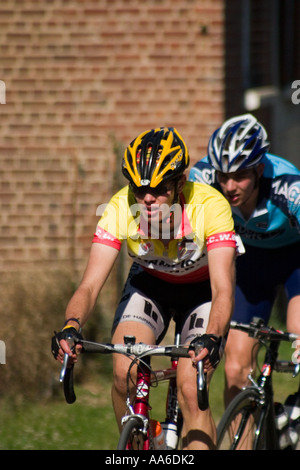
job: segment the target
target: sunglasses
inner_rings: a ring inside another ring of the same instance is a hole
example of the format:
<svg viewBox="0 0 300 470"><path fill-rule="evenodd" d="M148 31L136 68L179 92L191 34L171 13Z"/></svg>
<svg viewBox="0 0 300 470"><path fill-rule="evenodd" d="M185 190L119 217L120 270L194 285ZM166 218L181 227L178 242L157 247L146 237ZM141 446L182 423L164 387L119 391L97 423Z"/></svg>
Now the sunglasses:
<svg viewBox="0 0 300 470"><path fill-rule="evenodd" d="M153 188L148 185L149 186L144 186L138 187L134 184L130 184L130 187L136 197L141 198L142 198L147 194L151 194L157 197L158 196L166 195L169 192L175 189L175 185L173 181L168 183L160 183L157 187Z"/></svg>

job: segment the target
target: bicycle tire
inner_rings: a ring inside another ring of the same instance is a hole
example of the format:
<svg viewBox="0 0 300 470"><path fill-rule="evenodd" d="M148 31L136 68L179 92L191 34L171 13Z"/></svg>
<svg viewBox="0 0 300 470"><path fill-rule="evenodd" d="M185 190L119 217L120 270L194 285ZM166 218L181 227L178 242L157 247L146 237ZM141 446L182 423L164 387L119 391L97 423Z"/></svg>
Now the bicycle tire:
<svg viewBox="0 0 300 470"><path fill-rule="evenodd" d="M217 428L217 450L235 450L246 449L257 450L266 448L265 435L263 429L260 433L256 434L258 423L262 415L262 407L260 403L260 396L258 391L253 388L249 388L240 392L230 403L223 415Z"/></svg>
<svg viewBox="0 0 300 470"><path fill-rule="evenodd" d="M145 438L147 438L143 432L144 426L142 419L136 416L133 416L128 419L123 428L121 432L117 448L117 450L143 450Z"/></svg>

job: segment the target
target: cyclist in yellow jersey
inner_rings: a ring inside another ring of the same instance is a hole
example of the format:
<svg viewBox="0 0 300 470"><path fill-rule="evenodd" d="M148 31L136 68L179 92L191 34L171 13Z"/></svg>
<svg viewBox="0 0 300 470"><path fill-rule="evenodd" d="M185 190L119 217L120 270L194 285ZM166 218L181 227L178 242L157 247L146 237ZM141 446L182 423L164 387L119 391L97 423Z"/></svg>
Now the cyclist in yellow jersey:
<svg viewBox="0 0 300 470"><path fill-rule="evenodd" d="M205 348L196 356L191 350L191 359L180 359L177 372L178 398L184 421L182 434L184 449L211 449L215 447L216 435L215 426L210 410L200 411L197 404L195 363L202 359L209 379L222 356L233 308L235 277L235 257L237 249L237 240L234 232L230 206L220 193L207 185L187 182L184 172L190 163L186 144L175 128L157 128L142 133L125 150L122 166L123 173L130 183L114 195L108 204L102 207L102 216L97 226L87 267L80 285L67 306L64 327L52 340L52 351L56 359L62 361L64 351L70 355L71 360L76 361L78 351L72 354L65 340L67 334L80 335L79 331L89 318L99 294L113 266L123 242L127 243L128 253L133 262L113 323L112 342L122 344L124 335L133 335L137 340L150 344L159 343L165 335L172 316L180 329L182 342L189 344L200 336ZM125 411L127 358L121 355L114 355L114 378L112 397L118 426Z"/></svg>

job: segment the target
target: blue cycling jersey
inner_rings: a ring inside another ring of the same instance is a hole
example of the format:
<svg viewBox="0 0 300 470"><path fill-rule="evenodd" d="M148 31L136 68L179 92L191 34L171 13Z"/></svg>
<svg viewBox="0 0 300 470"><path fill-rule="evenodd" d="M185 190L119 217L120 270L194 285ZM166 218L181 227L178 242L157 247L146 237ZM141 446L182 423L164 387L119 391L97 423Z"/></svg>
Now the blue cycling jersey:
<svg viewBox="0 0 300 470"><path fill-rule="evenodd" d="M265 165L263 175L260 181L260 189L257 207L249 219L245 220L237 207L232 207L232 211L235 224L235 230L241 237L244 244L264 248L278 248L292 244L300 241L300 171L292 164L284 159L274 155L267 153L262 160ZM189 174L189 181L205 183L210 185L221 191L221 189L216 179L215 171L208 162L208 158L206 157L194 165Z"/></svg>

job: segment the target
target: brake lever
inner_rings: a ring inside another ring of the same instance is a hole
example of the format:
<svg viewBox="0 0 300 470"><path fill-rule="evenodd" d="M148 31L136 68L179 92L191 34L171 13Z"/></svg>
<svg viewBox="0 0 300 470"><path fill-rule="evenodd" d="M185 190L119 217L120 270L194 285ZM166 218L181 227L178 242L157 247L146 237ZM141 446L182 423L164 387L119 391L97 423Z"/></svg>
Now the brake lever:
<svg viewBox="0 0 300 470"><path fill-rule="evenodd" d="M66 352L64 355L64 358L60 373L59 380L62 383L64 380L67 367L69 356Z"/></svg>
<svg viewBox="0 0 300 470"><path fill-rule="evenodd" d="M64 357L63 362L60 373L59 380L62 383L64 380L67 368L69 356L66 352L64 355ZM72 337L70 334L66 339L68 342L71 349L74 345L74 341L71 341Z"/></svg>
<svg viewBox="0 0 300 470"><path fill-rule="evenodd" d="M205 411L209 406L208 392L207 388L206 379L206 374L204 373L204 369L203 362L201 359L197 364L197 372L198 370L197 379L197 396L198 406L200 410Z"/></svg>
<svg viewBox="0 0 300 470"><path fill-rule="evenodd" d="M204 372L203 362L202 360L197 363L198 372L197 377L198 390L202 391L203 390L205 389L206 385L205 375Z"/></svg>

